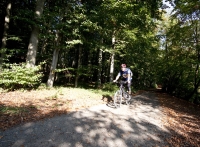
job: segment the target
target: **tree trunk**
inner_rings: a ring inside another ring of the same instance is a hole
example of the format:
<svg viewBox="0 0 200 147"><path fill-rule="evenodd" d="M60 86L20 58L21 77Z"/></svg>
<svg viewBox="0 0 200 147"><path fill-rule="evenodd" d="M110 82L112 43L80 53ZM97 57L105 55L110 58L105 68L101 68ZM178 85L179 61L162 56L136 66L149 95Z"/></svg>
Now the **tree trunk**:
<svg viewBox="0 0 200 147"><path fill-rule="evenodd" d="M82 50L82 46L83 45L79 44L79 55L78 62L77 71L75 79L75 87L79 86L78 85L79 74L79 70L81 66L81 58Z"/></svg>
<svg viewBox="0 0 200 147"><path fill-rule="evenodd" d="M47 83L47 87L53 87L54 80L55 76L55 71L57 64L59 52L59 49L55 49L53 53L53 58L50 71L49 76Z"/></svg>
<svg viewBox="0 0 200 147"><path fill-rule="evenodd" d="M114 31L112 38L112 45L113 53L111 53L111 57L110 66L110 82L114 81L113 80L114 70L114 60L115 52L114 54L115 46L115 33Z"/></svg>
<svg viewBox="0 0 200 147"><path fill-rule="evenodd" d="M165 46L166 58L167 62L169 59L169 58L168 51L169 53L168 48L168 36L166 34Z"/></svg>
<svg viewBox="0 0 200 147"><path fill-rule="evenodd" d="M100 87L101 83L101 79L102 65L102 51L100 48L99 52L98 63L98 70L97 83L97 87Z"/></svg>
<svg viewBox="0 0 200 147"><path fill-rule="evenodd" d="M55 71L57 64L58 60L59 50L60 49L56 48L53 53L53 57L50 71L49 76L47 83L47 87L53 87L53 85L55 77ZM58 47L60 43L60 37L58 31L57 33L56 42L56 46L54 47Z"/></svg>
<svg viewBox="0 0 200 147"><path fill-rule="evenodd" d="M198 90L200 85L199 72L200 63L199 65L200 61L200 51L199 36L199 28L198 23L196 23L195 34L196 51L197 57L197 61L198 61L196 66L194 84L194 89L189 98L193 96L194 94L198 94ZM196 95L194 101L198 101L198 97Z"/></svg>
<svg viewBox="0 0 200 147"><path fill-rule="evenodd" d="M36 25L34 25L33 28L29 42L27 56L26 61L27 67L34 67L36 62L36 58L38 45L39 39L38 40L39 32L39 27ZM35 20L39 19L41 16L43 12L43 9L45 0L37 0L35 14Z"/></svg>
<svg viewBox="0 0 200 147"><path fill-rule="evenodd" d="M4 30L2 40L1 52L0 53L1 53L0 62L0 70L2 67L3 61L5 57L5 49L7 41L7 31L9 28L10 17L11 3L8 3L6 10L6 13L4 25Z"/></svg>

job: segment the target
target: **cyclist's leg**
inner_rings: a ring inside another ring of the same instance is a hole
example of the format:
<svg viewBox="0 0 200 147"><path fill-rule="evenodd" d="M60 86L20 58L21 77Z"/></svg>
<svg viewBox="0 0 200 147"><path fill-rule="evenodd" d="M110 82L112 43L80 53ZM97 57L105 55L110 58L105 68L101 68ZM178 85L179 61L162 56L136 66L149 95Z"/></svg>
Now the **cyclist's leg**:
<svg viewBox="0 0 200 147"><path fill-rule="evenodd" d="M129 98L131 95L131 80L130 83L127 83L128 88Z"/></svg>
<svg viewBox="0 0 200 147"><path fill-rule="evenodd" d="M126 99L126 104L129 105L130 104L131 96L131 83L132 82L126 84L126 85L128 89L128 93L127 91L128 97Z"/></svg>

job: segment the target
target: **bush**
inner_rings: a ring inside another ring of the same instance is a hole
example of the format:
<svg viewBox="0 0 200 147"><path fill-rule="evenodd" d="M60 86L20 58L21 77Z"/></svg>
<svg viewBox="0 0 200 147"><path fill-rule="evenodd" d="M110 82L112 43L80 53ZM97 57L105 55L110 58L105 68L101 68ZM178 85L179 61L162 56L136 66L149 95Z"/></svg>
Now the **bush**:
<svg viewBox="0 0 200 147"><path fill-rule="evenodd" d="M19 65L17 64L10 64L8 65L7 65L1 70L0 75L0 86L4 89L12 90L24 88L25 89L30 89L38 87L40 85L41 81L42 74L39 71L41 66L37 66L30 68L26 68L26 65L24 64Z"/></svg>
<svg viewBox="0 0 200 147"><path fill-rule="evenodd" d="M102 90L113 92L117 90L118 88L118 86L114 83L106 83L102 85Z"/></svg>

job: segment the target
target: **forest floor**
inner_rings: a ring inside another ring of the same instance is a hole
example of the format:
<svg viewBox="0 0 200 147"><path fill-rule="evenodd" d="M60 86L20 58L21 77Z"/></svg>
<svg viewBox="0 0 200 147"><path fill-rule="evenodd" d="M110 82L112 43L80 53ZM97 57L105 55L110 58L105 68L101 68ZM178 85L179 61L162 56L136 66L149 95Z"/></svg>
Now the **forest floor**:
<svg viewBox="0 0 200 147"><path fill-rule="evenodd" d="M161 106L163 109L163 113L167 116L167 120L164 122L164 126L168 127L171 130L176 133L173 134L171 138L168 139L168 141L171 145L176 146L182 146L186 147L189 146L200 147L200 107L199 105L195 105L181 99L176 98L165 93L164 93L157 91L156 94L159 99Z"/></svg>
<svg viewBox="0 0 200 147"><path fill-rule="evenodd" d="M0 129L3 130L7 130L7 129L23 123L25 122L36 121L46 118L48 118L77 111L82 109L101 104L112 102L112 97L105 93L99 93L96 91L88 90L77 88L67 88L57 89L47 89L27 91L16 91L12 92L0 93ZM171 96L167 94L161 92L157 90L150 91L155 94L159 100L162 110L165 115L167 119L163 123L167 128L173 132L172 137L167 139L170 145L175 146L200 146L200 107L196 105L191 104L185 101ZM145 91L139 91L133 96L140 94Z"/></svg>

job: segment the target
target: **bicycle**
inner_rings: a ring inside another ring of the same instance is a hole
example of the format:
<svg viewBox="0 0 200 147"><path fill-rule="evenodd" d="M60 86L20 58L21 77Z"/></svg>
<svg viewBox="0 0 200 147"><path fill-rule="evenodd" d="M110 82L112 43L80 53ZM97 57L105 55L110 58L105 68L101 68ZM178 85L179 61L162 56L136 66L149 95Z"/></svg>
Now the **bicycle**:
<svg viewBox="0 0 200 147"><path fill-rule="evenodd" d="M119 84L119 90L116 91L114 95L114 104L116 108L120 108L120 107L123 101L124 102L125 101L128 106L130 103L131 96L127 93L129 92L126 92L124 84L128 83L126 82L128 81L121 81L119 82L114 82L118 84Z"/></svg>

